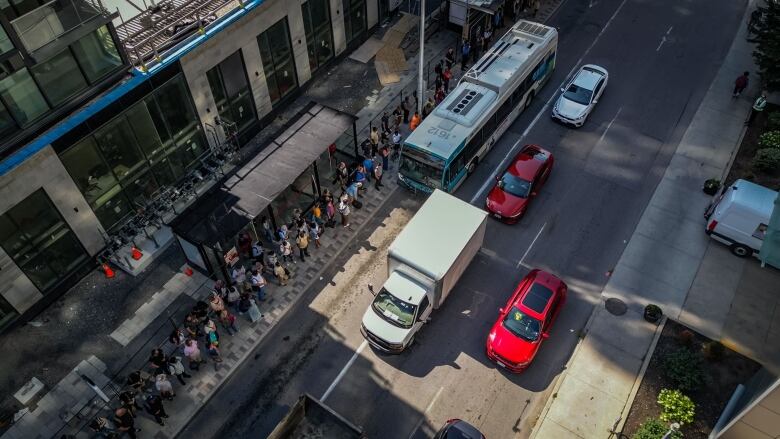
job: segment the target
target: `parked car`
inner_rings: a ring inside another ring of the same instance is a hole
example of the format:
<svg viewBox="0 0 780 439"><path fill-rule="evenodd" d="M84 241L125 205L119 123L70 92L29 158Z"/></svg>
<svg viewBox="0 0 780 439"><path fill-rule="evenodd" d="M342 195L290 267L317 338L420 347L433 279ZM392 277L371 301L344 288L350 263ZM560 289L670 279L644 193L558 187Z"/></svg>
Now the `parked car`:
<svg viewBox="0 0 780 439"><path fill-rule="evenodd" d="M485 439L485 436L480 431L470 424L465 421L458 419L449 419L435 435L433 439Z"/></svg>
<svg viewBox="0 0 780 439"><path fill-rule="evenodd" d="M707 222L705 231L712 238L729 246L733 254L740 257L758 256L768 227L774 206L774 201L778 196L778 192L773 190L745 180L739 179L711 203L706 210L704 215Z"/></svg>
<svg viewBox="0 0 780 439"><path fill-rule="evenodd" d="M536 197L539 191L550 175L554 162L554 157L550 152L536 145L525 145L503 173L496 176L496 184L489 194L486 200L486 209L495 217L509 223L517 222L525 212L532 199Z"/></svg>
<svg viewBox="0 0 780 439"><path fill-rule="evenodd" d="M567 293L567 285L557 277L544 271L534 269L522 280L504 307L499 309L499 316L487 337L486 350L488 357L499 365L512 372L520 372L529 366L539 349L542 342L549 337L549 331L565 302Z"/></svg>
<svg viewBox="0 0 780 439"><path fill-rule="evenodd" d="M595 65L589 64L581 67L570 82L561 90L561 94L553 107L552 117L566 124L576 127L582 126L600 98L608 82L608 73L605 68Z"/></svg>

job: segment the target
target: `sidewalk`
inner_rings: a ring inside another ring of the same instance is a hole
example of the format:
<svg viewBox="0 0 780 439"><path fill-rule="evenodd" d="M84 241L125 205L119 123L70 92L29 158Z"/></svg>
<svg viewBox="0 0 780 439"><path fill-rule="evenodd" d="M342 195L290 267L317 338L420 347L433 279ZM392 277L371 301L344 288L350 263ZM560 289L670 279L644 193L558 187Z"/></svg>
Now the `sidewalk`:
<svg viewBox="0 0 780 439"><path fill-rule="evenodd" d="M743 124L751 105L750 98L759 91L752 89L735 102L729 92L734 78L744 71L744 66L753 64L750 44L745 41L743 25L738 32L723 63L682 139L602 294L602 298L584 329L584 337L575 350L544 408L530 437L539 439L588 438L608 437L612 428L619 432L623 425L618 420L625 419L663 325L655 326L644 321L642 316L645 305L654 303L660 306L668 318L685 321L698 331L709 326L722 326L726 313L719 304L712 312L698 314L703 309L726 300L716 291L698 288L697 276L711 242L704 232L703 213L711 198L701 192L702 181L725 174L743 134ZM753 261L732 260L733 265L757 263ZM683 318L697 313L698 320ZM714 331L701 331L710 336ZM753 9L749 5L744 15Z"/></svg>

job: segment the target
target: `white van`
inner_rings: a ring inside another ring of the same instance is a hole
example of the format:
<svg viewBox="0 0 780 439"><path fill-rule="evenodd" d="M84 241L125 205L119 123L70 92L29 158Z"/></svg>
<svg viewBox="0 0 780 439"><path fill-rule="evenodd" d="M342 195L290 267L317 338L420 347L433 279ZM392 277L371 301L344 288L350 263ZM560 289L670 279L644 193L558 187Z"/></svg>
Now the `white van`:
<svg viewBox="0 0 780 439"><path fill-rule="evenodd" d="M752 255L757 257L762 244L778 193L768 188L741 179L736 182L712 202L705 212L705 217L708 221L706 227L706 233L714 239L729 245L733 254L740 257L746 257Z"/></svg>

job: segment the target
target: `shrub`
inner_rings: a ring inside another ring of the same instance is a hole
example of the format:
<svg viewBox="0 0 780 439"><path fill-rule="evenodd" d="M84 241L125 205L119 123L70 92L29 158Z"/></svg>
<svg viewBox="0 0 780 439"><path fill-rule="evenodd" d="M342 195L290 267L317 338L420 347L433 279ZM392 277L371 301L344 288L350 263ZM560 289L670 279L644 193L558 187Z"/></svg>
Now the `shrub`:
<svg viewBox="0 0 780 439"><path fill-rule="evenodd" d="M662 412L660 416L661 420L667 422L677 422L681 424L689 424L693 421L695 410L695 405L689 397L683 394L678 390L662 389L658 397L658 403L662 408Z"/></svg>
<svg viewBox="0 0 780 439"><path fill-rule="evenodd" d="M693 332L687 329L684 329L677 334L677 340L680 345L687 347L691 347L693 343L694 337Z"/></svg>
<svg viewBox="0 0 780 439"><path fill-rule="evenodd" d="M634 434L631 439L662 439L669 429L669 426L660 420L653 418L648 418L642 423ZM672 439L681 439L682 435L678 432L674 432L671 436Z"/></svg>
<svg viewBox="0 0 780 439"><path fill-rule="evenodd" d="M768 114L767 125L767 129L770 130L780 130L780 111L776 111Z"/></svg>
<svg viewBox="0 0 780 439"><path fill-rule="evenodd" d="M663 360L664 374L680 389L684 391L689 391L698 389L704 382L703 362L701 356L686 348L681 348L667 355Z"/></svg>
<svg viewBox="0 0 780 439"><path fill-rule="evenodd" d="M722 359L724 355L725 351L725 347L721 343L717 341L709 341L704 345L703 350L704 356L708 359L714 361L718 361Z"/></svg>
<svg viewBox="0 0 780 439"><path fill-rule="evenodd" d="M757 151L752 161L752 165L755 169L766 172L776 171L780 166L780 149L770 148L764 148Z"/></svg>
<svg viewBox="0 0 780 439"><path fill-rule="evenodd" d="M760 135L758 143L759 148L767 148L780 149L780 131L776 130L768 131Z"/></svg>

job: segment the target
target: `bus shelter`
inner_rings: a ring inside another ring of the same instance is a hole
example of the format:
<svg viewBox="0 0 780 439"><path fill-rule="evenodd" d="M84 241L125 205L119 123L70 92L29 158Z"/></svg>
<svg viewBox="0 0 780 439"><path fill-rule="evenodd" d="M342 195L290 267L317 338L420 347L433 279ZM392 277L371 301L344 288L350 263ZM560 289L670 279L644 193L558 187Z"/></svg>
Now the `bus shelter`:
<svg viewBox="0 0 780 439"><path fill-rule="evenodd" d="M224 177L222 181L174 220L170 225L189 265L209 275L230 282L228 273L233 265L247 262L242 260L237 248L237 236L245 230L255 242L263 239L260 229L262 219L267 217L274 229L290 222L294 208L307 212L321 195L324 188L331 184L331 178L340 154L332 145L348 136L356 143L355 116L318 104L310 103L272 137L271 141L256 155Z"/></svg>

